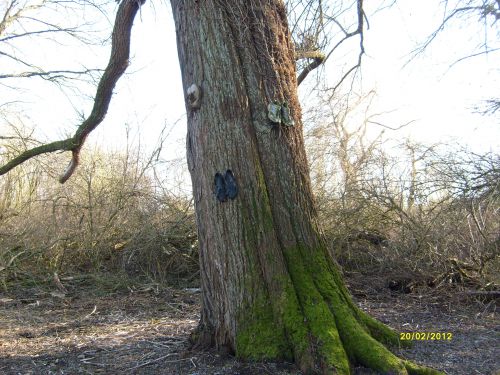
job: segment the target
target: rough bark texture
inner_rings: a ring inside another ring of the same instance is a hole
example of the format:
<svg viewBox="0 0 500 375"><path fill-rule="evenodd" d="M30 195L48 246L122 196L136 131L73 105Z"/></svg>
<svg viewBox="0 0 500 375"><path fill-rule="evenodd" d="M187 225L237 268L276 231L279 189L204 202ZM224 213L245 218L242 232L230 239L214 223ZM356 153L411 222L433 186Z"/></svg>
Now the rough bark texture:
<svg viewBox="0 0 500 375"><path fill-rule="evenodd" d="M394 332L361 311L354 305L324 244L318 228L302 134L301 115L296 90L297 86L293 47L289 33L283 1L278 0L171 0L177 33L179 57L185 93L194 84L201 90L200 108L190 106L191 99L186 95L188 118L187 157L193 185L199 235L203 305L200 327L193 337L198 344L225 348L244 359L293 359L305 373L348 374L352 363L359 363L383 373L435 373L397 358L381 344L398 344L398 337ZM236 199L219 202L214 193L214 177L217 172L224 174L227 169L232 169L240 188ZM272 102L288 102L296 126L275 125L267 118L267 105Z"/></svg>

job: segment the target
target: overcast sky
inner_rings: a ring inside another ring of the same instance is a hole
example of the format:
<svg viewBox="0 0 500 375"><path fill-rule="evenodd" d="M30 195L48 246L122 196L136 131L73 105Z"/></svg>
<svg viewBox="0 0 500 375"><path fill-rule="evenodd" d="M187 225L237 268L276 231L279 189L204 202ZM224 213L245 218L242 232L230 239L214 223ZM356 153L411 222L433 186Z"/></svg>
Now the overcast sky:
<svg viewBox="0 0 500 375"><path fill-rule="evenodd" d="M365 36L366 55L363 62L359 89L365 91L376 90L377 98L372 107L372 113L386 113L378 119L389 126L396 127L403 123L414 120L413 124L397 132L388 131L387 136L401 138L408 135L419 141L432 142L456 140L469 145L475 149L500 151L500 127L498 116L485 117L474 113L473 108L486 99L498 96L500 54L491 54L466 60L449 67L456 61L470 52L481 40L485 28L473 19L468 23L454 23L434 41L426 52L409 62L410 52L434 30L443 17L434 1L401 1L391 8L370 16L370 27ZM140 126L143 144L153 144L165 123L172 130L165 157L171 157L184 153L183 139L186 132L183 96L175 42L175 32L169 7L162 3L144 6L134 25L131 64L126 75L117 86L107 118L90 138L89 142L118 148L123 139L125 123L137 130ZM90 113L91 102L67 92L63 94L59 89L31 80L29 89L19 94L5 86L0 86L0 103L16 99L24 101L22 110L28 124L36 126L39 133L53 139L73 131L78 122L78 112ZM60 44L56 49L30 49L48 61L63 61L67 58L92 58L104 67L110 52L105 48L90 50L74 50ZM330 59L324 69L325 77L334 77L338 69L335 59ZM381 131L380 127L373 125L373 131ZM100 27L104 28L112 26L104 23Z"/></svg>

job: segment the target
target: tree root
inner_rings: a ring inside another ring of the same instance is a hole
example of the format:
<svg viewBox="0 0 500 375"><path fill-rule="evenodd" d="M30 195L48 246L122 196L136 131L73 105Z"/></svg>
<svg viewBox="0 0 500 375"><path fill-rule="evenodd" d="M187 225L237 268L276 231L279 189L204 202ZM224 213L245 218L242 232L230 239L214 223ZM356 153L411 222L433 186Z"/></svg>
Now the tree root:
<svg viewBox="0 0 500 375"><path fill-rule="evenodd" d="M423 367L399 358L383 345L398 346L407 343L399 341L399 334L370 316L355 306L337 271L332 269L336 266L331 264L327 254L321 250L317 250L313 257L307 248L288 249L286 256L288 270L310 334L310 341L316 361L319 365L314 368L300 366L305 373L338 374L350 374L350 364L359 364L383 374L429 374L434 375L443 374L436 370Z"/></svg>
<svg viewBox="0 0 500 375"><path fill-rule="evenodd" d="M294 360L304 374L315 374L328 375L339 374L346 375L351 374L352 366L359 365L372 369L381 374L417 375L437 375L443 373L400 358L390 351L388 347L400 347L409 342L399 340L399 334L360 309L353 302L334 263L324 249L311 250L305 247L297 247L283 252L288 272L287 277L279 279L278 286L272 293L265 292L255 297L248 306L242 310L238 319L236 338L233 350L239 358L250 360L274 360L279 359ZM198 340L207 342L213 333L205 326L205 335L198 333Z"/></svg>

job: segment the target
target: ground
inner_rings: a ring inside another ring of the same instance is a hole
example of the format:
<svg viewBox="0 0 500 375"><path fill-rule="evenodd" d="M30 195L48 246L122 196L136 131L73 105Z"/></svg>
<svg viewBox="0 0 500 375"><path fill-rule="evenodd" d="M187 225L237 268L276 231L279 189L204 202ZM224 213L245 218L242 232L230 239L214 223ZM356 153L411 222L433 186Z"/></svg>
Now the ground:
<svg viewBox="0 0 500 375"><path fill-rule="evenodd" d="M187 338L197 323L199 315L200 291L195 288L168 288L153 284L134 282L115 288L101 289L85 277L60 279L69 292L63 293L54 285L11 287L0 293L0 374L168 374L191 375L271 375L301 374L293 365L284 363L242 363L225 353L188 351ZM495 301L479 301L450 293L444 295L428 290L410 294L395 293L386 288L373 288L376 283L353 277L347 279L357 302L363 309L400 332L443 332L453 334L450 341L416 341L412 349L397 350L397 354L454 375L489 374L500 374L500 328ZM373 374L365 369L357 368L354 374Z"/></svg>

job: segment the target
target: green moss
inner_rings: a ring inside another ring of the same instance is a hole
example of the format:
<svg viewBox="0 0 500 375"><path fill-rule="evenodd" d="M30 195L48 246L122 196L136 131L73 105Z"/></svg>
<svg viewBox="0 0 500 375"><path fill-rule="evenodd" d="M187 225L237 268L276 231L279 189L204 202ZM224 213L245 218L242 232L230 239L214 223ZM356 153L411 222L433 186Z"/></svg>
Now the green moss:
<svg viewBox="0 0 500 375"><path fill-rule="evenodd" d="M304 320L304 316L292 286L290 285L285 287L281 298L277 305L281 309L280 313L283 318L283 323L287 337L290 342L293 351L294 357L300 361L305 362L312 361L312 358L306 359L312 355L309 351L309 332Z"/></svg>
<svg viewBox="0 0 500 375"><path fill-rule="evenodd" d="M370 334L377 340L386 345L393 347L411 347L412 345L411 341L407 340L401 341L397 332L390 328L386 325L372 317L356 307L358 317L364 324L368 329Z"/></svg>
<svg viewBox="0 0 500 375"><path fill-rule="evenodd" d="M302 313L311 334L314 346L320 357L322 367L330 369L340 374L349 374L350 372L348 359L338 333L334 318L329 308L315 286L310 273L304 265L300 252L296 249L288 249L285 253L289 271L299 300L302 307Z"/></svg>
<svg viewBox="0 0 500 375"><path fill-rule="evenodd" d="M242 358L254 360L273 359L292 359L292 355L285 337L283 327L276 323L269 300L263 296L256 299L252 305L240 312L238 324L239 328L236 337L236 355Z"/></svg>
<svg viewBox="0 0 500 375"><path fill-rule="evenodd" d="M429 368L423 367L415 364L409 361L404 361L405 366L407 370L410 375L443 375L446 373L439 371Z"/></svg>
<svg viewBox="0 0 500 375"><path fill-rule="evenodd" d="M349 305L350 301L341 293L341 287L336 281L327 260L327 256L322 249L308 249L304 247L296 249L289 249L286 251L297 254L295 261L301 259L307 260L307 266L303 273L312 275L313 282L313 287L326 303L334 318L340 336L342 340L341 345L351 360L360 363L369 368L385 373L394 372L400 374L407 374L406 369L402 361L388 350L380 343L370 336L366 327L363 323L356 320L354 312Z"/></svg>
<svg viewBox="0 0 500 375"><path fill-rule="evenodd" d="M314 281L320 292L328 302L331 308L338 311L337 306L346 306L350 308L343 312L354 317L362 328L377 340L384 344L392 346L407 346L409 342L400 342L397 332L365 313L354 304L350 295L345 286L339 271L333 262L328 259L329 255L324 247L311 251L310 255L305 255L302 249L302 254L306 259L310 259L309 266L314 276Z"/></svg>
<svg viewBox="0 0 500 375"><path fill-rule="evenodd" d="M360 327L353 318L347 320L340 329L341 334L347 351L353 354L355 361L371 369L384 373L388 373L407 374L406 368L401 360L380 343L373 338Z"/></svg>
<svg viewBox="0 0 500 375"><path fill-rule="evenodd" d="M238 330L236 337L236 355L242 358L255 360L272 359L294 359L299 366L307 371L319 370L323 373L350 374L350 363L358 363L381 373L406 375L411 374L437 375L442 373L399 359L372 335L392 339L392 330L359 310L354 310L351 299L346 297L342 289L343 285L338 285L330 269L327 258L321 249L309 250L303 247L285 249L285 257L290 277L279 282L282 293L277 300L270 301L266 291L255 298L251 305L241 311L237 326ZM257 287L253 284L253 290L266 290L263 285ZM253 277L247 282L256 281Z"/></svg>

